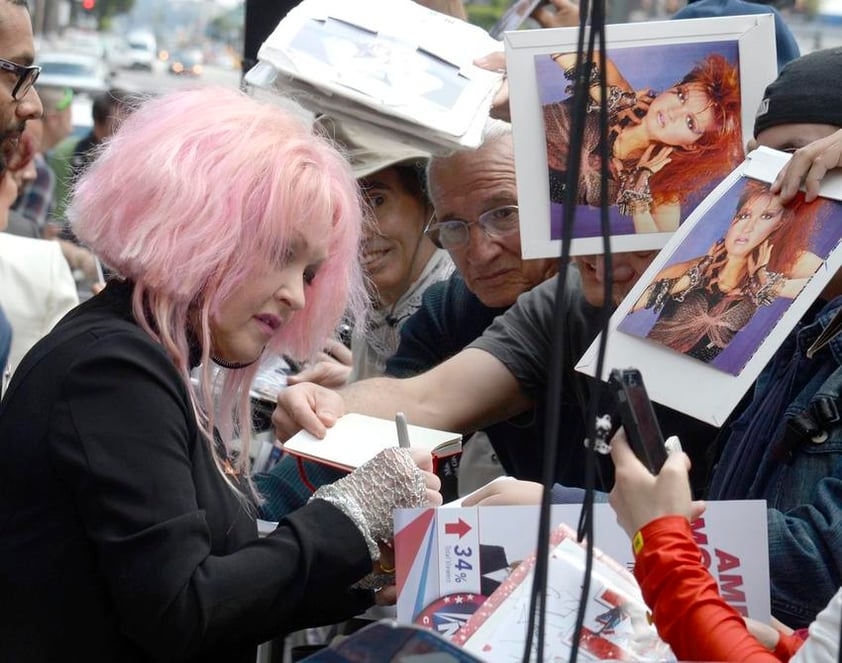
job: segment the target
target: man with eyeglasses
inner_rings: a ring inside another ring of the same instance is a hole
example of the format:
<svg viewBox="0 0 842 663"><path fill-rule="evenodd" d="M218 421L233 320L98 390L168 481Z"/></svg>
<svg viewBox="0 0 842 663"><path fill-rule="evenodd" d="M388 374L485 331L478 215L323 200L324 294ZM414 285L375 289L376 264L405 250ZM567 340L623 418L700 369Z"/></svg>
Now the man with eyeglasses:
<svg viewBox="0 0 842 663"><path fill-rule="evenodd" d="M483 145L477 150L460 151L448 157L433 159L428 168L428 184L435 211L435 218L428 228L428 234L435 243L449 251L468 289L487 307L503 307L511 305L520 294L550 277L556 270L556 259L522 260L511 130L510 124L491 120L486 128Z"/></svg>
<svg viewBox="0 0 842 663"><path fill-rule="evenodd" d="M428 167L428 187L436 215L427 228L427 234L437 245L449 251L458 269L449 280L434 285L425 293L421 307L404 325L398 350L387 362L386 375L402 378L424 373L463 349L480 335L495 317L505 312L520 296L557 272L557 260L522 260L511 128L506 122L490 121L486 127L481 148L475 151L462 151L450 156L433 158ZM540 448L541 429L528 420L514 423L504 421L486 428L467 439L458 474L459 494L469 492L504 471L515 476L534 476L538 469L537 459L527 449Z"/></svg>
<svg viewBox="0 0 842 663"><path fill-rule="evenodd" d="M27 4L24 0L0 0L0 76L2 80L0 87L0 152L0 170L5 171L7 159L14 149L27 121L41 116L42 110L40 99L32 87L40 72L40 68L33 65L34 53L32 26Z"/></svg>
<svg viewBox="0 0 842 663"><path fill-rule="evenodd" d="M26 0L0 0L0 178L6 177L7 159L12 156L27 121L39 117L42 111L40 100L32 87L41 69L32 65L34 58L34 48L31 22ZM11 328L0 307L0 371L4 373L11 339Z"/></svg>

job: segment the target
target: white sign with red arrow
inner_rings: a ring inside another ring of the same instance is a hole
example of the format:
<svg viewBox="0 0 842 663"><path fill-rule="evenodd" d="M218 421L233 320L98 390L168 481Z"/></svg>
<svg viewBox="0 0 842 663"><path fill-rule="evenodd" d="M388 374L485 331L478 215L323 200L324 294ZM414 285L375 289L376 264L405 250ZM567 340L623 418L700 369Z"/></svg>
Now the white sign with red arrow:
<svg viewBox="0 0 842 663"><path fill-rule="evenodd" d="M438 512L437 524L438 528L439 568L439 583L442 595L453 593L480 593L480 568L478 520L477 508L455 508Z"/></svg>

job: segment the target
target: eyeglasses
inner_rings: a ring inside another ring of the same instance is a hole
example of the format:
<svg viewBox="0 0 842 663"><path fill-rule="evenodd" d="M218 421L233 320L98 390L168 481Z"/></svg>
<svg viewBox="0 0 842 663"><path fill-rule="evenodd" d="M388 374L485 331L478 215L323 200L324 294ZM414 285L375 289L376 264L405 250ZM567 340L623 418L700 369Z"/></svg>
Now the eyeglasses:
<svg viewBox="0 0 842 663"><path fill-rule="evenodd" d="M20 65L16 63L0 58L0 70L6 71L15 74L18 78L12 90L12 98L17 101L24 97L36 81L41 71L41 67L33 65L29 66Z"/></svg>
<svg viewBox="0 0 842 663"><path fill-rule="evenodd" d="M433 242L436 246L450 250L462 248L470 242L470 225L478 224L487 237L497 238L509 235L519 230L519 214L517 205L508 205L489 210L479 215L476 222L470 222L458 219L451 219L439 222L431 220L424 232Z"/></svg>

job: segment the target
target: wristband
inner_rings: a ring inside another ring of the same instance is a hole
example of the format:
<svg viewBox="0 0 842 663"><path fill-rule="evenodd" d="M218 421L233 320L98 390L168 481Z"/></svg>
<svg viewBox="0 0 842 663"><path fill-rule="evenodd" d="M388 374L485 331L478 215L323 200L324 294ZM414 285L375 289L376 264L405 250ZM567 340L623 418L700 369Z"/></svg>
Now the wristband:
<svg viewBox="0 0 842 663"><path fill-rule="evenodd" d="M644 539L641 531L639 529L634 536L632 540L632 545L634 554L637 555L641 552L644 546Z"/></svg>

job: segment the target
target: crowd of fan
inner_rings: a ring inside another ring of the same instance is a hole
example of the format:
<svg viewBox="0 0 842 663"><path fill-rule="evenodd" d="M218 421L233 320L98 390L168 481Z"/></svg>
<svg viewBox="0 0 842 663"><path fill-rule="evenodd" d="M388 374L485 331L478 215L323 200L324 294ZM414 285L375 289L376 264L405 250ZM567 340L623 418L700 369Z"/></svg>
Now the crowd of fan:
<svg viewBox="0 0 842 663"><path fill-rule="evenodd" d="M586 418L595 383L572 367L599 332L601 309L619 304L654 258L656 251L614 254L611 302L604 299L605 257L577 256L570 265L523 259L511 124L489 117L480 148L435 157L410 148L387 152L351 140L329 117L310 124L279 106L234 91L210 88L173 93L141 101L115 89L94 100L91 134L70 137L71 90L39 87L29 12L24 0L0 0L0 174L0 366L5 367L0 406L0 582L6 611L0 623L0 659L25 662L61 659L253 661L257 644L297 629L340 621L395 600L391 510L442 503L441 485L428 454L390 449L348 475L284 458L268 472L252 474L249 462L252 417L248 386L269 353L306 360L279 395L271 422L281 442L303 428L318 436L350 410L390 418L402 410L413 423L466 434L458 481L464 494L505 472L518 480L493 483L475 493L465 505L538 503L547 408L563 422L553 501L576 504L583 499ZM665 407L656 408L661 427L682 443L655 477L637 460L620 432L601 466L598 499L609 500L634 544L636 574L659 631L680 660L837 660L842 616L842 422L837 414L842 398L842 348L838 334L814 343L842 314L842 281L837 274L769 362L750 394L719 430ZM766 88L750 144L795 153L766 196L782 206L813 205L824 173L842 165L842 48L801 56L775 10L737 0L698 0L683 10L685 17L772 11L776 16L779 77ZM747 623L723 601L702 563L688 523L704 509L695 499L766 499L773 626ZM563 403L546 403L557 281L565 274ZM715 142L733 138L724 127L739 110L723 96L697 100L714 120L693 139L706 147L695 159L717 159ZM620 181L633 189L635 223L660 222L681 194ZM576 4L553 0L554 13L542 7L534 15L546 27L578 23ZM79 298L78 284L99 280L98 260L110 277ZM269 536L257 537L256 517L279 522ZM354 330L348 345L335 335L341 320ZM508 117L503 93L491 111L495 118ZM501 68L500 56L490 55L482 66ZM685 83L691 91L702 74L694 70ZM640 160L638 171L667 168Z"/></svg>

